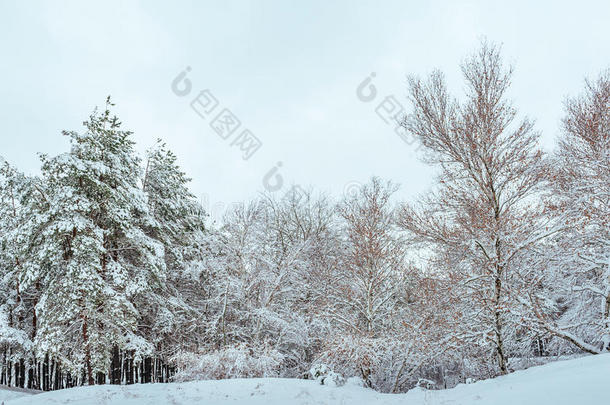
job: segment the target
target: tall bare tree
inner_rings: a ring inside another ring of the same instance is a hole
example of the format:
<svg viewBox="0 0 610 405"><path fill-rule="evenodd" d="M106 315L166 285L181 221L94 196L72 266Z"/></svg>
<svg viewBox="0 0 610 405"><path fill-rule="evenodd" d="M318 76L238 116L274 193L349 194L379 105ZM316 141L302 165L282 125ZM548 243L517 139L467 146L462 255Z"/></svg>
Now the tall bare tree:
<svg viewBox="0 0 610 405"><path fill-rule="evenodd" d="M547 228L542 206L537 200L545 182L543 156L538 147L538 133L533 130L533 123L527 119L517 120L517 112L505 95L511 83L512 68L503 66L499 47L483 43L478 52L465 60L461 66L466 85L466 96L461 102L449 95L442 72L434 71L426 81L410 76L409 83L412 111L403 122L405 129L417 137L426 149L425 161L438 167L440 172L436 189L420 201L419 207L405 206L401 213L400 223L413 239L436 253L431 255L437 269L444 271L444 276L455 281L449 284L464 297L463 307L455 310L462 317L460 338L492 348L501 374L508 373L506 339L518 332L515 319L521 317L513 311L511 288L517 284L519 270L518 257L555 230Z"/></svg>

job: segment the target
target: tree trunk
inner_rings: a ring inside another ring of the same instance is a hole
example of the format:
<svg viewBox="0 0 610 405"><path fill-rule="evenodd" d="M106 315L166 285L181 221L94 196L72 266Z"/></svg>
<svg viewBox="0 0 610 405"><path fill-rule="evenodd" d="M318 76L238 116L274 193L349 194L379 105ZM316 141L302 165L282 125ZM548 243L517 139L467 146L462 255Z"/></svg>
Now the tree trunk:
<svg viewBox="0 0 610 405"><path fill-rule="evenodd" d="M133 355L132 353L128 353L126 357L126 384L134 384L134 366Z"/></svg>
<svg viewBox="0 0 610 405"><path fill-rule="evenodd" d="M121 364L118 345L117 347L116 344L113 348L111 368L111 384L115 384L117 385L121 384Z"/></svg>
<svg viewBox="0 0 610 405"><path fill-rule="evenodd" d="M494 315L495 325L496 343L496 347L498 363L500 370L501 374L503 375L508 373L507 363L503 345L502 328L503 327L501 317L500 305L502 282L499 273L496 277L495 282L495 306Z"/></svg>
<svg viewBox="0 0 610 405"><path fill-rule="evenodd" d="M88 382L89 385L94 385L95 382L92 370L90 345L88 337L88 332L87 327L88 329L87 317L83 315L83 327L82 332L83 336L83 340L85 348L85 364Z"/></svg>
<svg viewBox="0 0 610 405"><path fill-rule="evenodd" d="M144 383L150 383L151 381L152 367L152 358L148 357L144 359L144 371L142 381Z"/></svg>

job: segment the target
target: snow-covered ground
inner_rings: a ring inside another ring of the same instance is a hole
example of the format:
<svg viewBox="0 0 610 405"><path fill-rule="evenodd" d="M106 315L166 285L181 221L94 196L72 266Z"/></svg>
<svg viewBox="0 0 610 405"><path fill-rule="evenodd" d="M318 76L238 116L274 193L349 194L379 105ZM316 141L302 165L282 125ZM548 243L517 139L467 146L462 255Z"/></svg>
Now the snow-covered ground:
<svg viewBox="0 0 610 405"><path fill-rule="evenodd" d="M102 386L84 387L32 395L11 391L0 391L0 400L4 400L6 405L31 405L54 404L89 405L97 404L112 405L130 405L167 404L183 405L200 404L212 405L233 404L277 405L292 404L346 404L350 405L389 404L430 405L439 404L464 405L469 404L488 405L603 405L610 404L610 353L557 362L520 371L506 376L440 391L413 390L405 394L381 394L371 390L351 385L340 387L322 386L311 380L269 379L249 379L193 382L187 383L120 386Z"/></svg>
<svg viewBox="0 0 610 405"><path fill-rule="evenodd" d="M0 404L11 399L13 399L40 393L42 392L40 391L23 389L19 388L8 387L0 385Z"/></svg>

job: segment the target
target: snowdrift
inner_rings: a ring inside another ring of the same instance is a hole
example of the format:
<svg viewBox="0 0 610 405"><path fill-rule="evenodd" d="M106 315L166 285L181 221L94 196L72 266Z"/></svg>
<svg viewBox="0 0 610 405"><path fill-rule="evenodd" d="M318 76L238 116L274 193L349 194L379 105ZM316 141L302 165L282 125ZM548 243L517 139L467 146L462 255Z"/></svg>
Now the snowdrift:
<svg viewBox="0 0 610 405"><path fill-rule="evenodd" d="M185 405L198 404L214 405L235 404L272 405L299 404L348 404L352 405L391 404L428 405L441 404L464 405L468 404L487 405L603 405L610 404L610 353L557 362L520 371L501 377L440 391L413 390L405 394L381 394L369 389L350 385L339 387L322 386L311 380L279 379L245 379L210 381L199 381L187 383L120 386L100 386L84 387L32 395L23 392L0 390L0 400L4 400L6 405L32 405L55 404L88 405L130 405L167 404Z"/></svg>

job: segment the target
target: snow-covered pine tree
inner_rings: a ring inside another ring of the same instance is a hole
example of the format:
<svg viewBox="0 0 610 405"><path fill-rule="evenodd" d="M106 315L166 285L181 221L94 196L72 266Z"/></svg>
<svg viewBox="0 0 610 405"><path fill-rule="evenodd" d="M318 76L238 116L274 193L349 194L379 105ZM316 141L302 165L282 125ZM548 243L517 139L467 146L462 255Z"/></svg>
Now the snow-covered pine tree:
<svg viewBox="0 0 610 405"><path fill-rule="evenodd" d="M141 313L153 327L146 334L157 346L157 352L165 359L183 349L192 347L198 336L204 334L204 322L203 305L205 294L206 271L200 269L204 247L205 231L205 212L188 187L190 180L177 164L177 157L159 139L155 146L147 151L143 181L143 189L146 194L150 213L155 224L147 229L149 235L162 243L165 247L165 262L167 270L167 289L163 295L159 295L160 302L148 301L146 307L147 313Z"/></svg>
<svg viewBox="0 0 610 405"><path fill-rule="evenodd" d="M148 301L158 290L163 288L166 279L163 245L146 234L144 230L155 223L149 214L147 202L139 184L141 171L139 159L135 155L130 133L120 129L120 123L116 117L111 117L109 109L112 105L108 98L104 112L94 112L84 124L87 130L83 133L63 132L71 140L71 151L52 158L43 155L42 175L47 187L45 199L48 203L48 210L42 213L44 220L38 232L41 236L35 247L38 255L48 260L43 267L45 288L37 308L39 324L35 344L39 355L47 354L59 360L68 371L77 376L84 370L87 382L93 385L97 373L99 382L103 383L113 358L112 383L120 382L115 357L118 350L125 350L138 358L151 355L153 350L151 343L141 338L140 330L148 326L139 324L138 302Z"/></svg>
<svg viewBox="0 0 610 405"><path fill-rule="evenodd" d="M177 158L173 152L167 149L166 144L159 140L156 145L147 152L147 156L143 181L143 188L148 198L148 204L150 213L156 222L156 226L151 230L152 236L160 241L169 248L165 258L168 267L175 268L184 268L188 266L190 249L200 232L204 231L205 212L187 186L191 181L177 164Z"/></svg>
<svg viewBox="0 0 610 405"><path fill-rule="evenodd" d="M19 282L19 276L23 269L24 259L22 246L27 235L20 235L18 231L25 216L24 212L25 208L22 204L23 196L27 193L29 185L28 179L2 159L0 159L0 345L3 357L1 367L0 384L19 386L27 385L26 367L32 360L32 336L35 331L35 318L32 305L36 298L31 296L32 291ZM32 316L34 325L32 328Z"/></svg>

